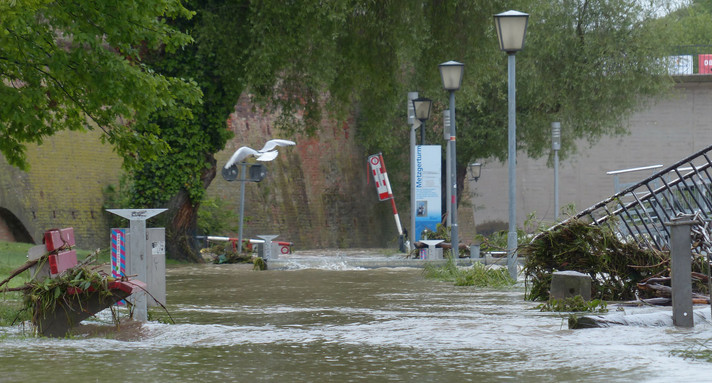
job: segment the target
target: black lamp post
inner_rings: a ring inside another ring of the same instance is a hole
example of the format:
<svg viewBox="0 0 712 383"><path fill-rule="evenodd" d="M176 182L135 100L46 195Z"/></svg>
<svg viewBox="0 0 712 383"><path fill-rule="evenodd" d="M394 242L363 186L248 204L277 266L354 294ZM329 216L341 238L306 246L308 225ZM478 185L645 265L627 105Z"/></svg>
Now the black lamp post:
<svg viewBox="0 0 712 383"><path fill-rule="evenodd" d="M425 145L425 121L429 119L431 108L432 103L431 99L419 97L413 100L413 104L415 112L415 116L421 123L420 130L421 128L421 145Z"/></svg>

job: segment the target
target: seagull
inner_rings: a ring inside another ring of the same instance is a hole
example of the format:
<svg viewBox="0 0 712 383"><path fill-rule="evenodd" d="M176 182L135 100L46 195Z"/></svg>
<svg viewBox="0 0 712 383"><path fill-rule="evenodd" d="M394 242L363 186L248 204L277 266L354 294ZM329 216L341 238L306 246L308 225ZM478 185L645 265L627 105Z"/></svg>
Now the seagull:
<svg viewBox="0 0 712 383"><path fill-rule="evenodd" d="M256 160L265 162L274 160L279 153L274 149L280 146L288 146L295 145L295 142L282 139L273 139L266 142L263 148L258 151L246 146L240 147L231 157L223 167L228 170L231 166L244 161L248 156L254 156Z"/></svg>
<svg viewBox="0 0 712 383"><path fill-rule="evenodd" d="M223 168L227 169L237 163L243 162L243 160L250 156L259 156L260 154L259 152L249 147L243 146L238 149L231 157L227 162Z"/></svg>

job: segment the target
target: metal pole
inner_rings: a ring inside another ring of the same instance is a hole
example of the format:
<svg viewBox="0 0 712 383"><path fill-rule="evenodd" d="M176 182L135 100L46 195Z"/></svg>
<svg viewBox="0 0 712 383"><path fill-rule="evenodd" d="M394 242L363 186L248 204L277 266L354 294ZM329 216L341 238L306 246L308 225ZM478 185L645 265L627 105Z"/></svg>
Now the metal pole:
<svg viewBox="0 0 712 383"><path fill-rule="evenodd" d="M695 221L685 220L674 220L665 224L671 227L671 280L673 315L673 325L681 327L694 327L691 276L691 225L695 224Z"/></svg>
<svg viewBox="0 0 712 383"><path fill-rule="evenodd" d="M420 131L421 145L425 145L425 121L421 121Z"/></svg>
<svg viewBox="0 0 712 383"><path fill-rule="evenodd" d="M517 279L517 259L516 250L517 246L516 217L516 124L515 75L516 65L514 52L508 55L508 141L509 185L509 225L508 240L507 265L510 275L513 279Z"/></svg>
<svg viewBox="0 0 712 383"><path fill-rule="evenodd" d="M477 181L471 180L471 200L473 215L473 226L474 238L476 239L477 234L476 219L476 209L475 198L476 194L475 190L476 182Z"/></svg>
<svg viewBox="0 0 712 383"><path fill-rule="evenodd" d="M408 249L413 251L416 238L415 227L415 216L416 208L415 193L416 189L415 184L416 171L415 166L415 154L416 134L415 130L416 128L415 124L417 120L413 108L412 110L413 100L418 98L418 92L408 92L408 123L410 126L410 231L409 235L410 249Z"/></svg>
<svg viewBox="0 0 712 383"><path fill-rule="evenodd" d="M409 237L411 246L410 250L414 249L416 239L415 224L416 205L415 196L415 179L416 175L415 162L415 144L416 138L415 127L411 125L410 132L410 232Z"/></svg>
<svg viewBox="0 0 712 383"><path fill-rule="evenodd" d="M707 265L708 279L708 288L710 307L711 313L712 315L712 264L710 263L711 259L710 258L712 255L708 253L706 257L705 257Z"/></svg>
<svg viewBox="0 0 712 383"><path fill-rule="evenodd" d="M558 150L554 150L554 189L555 211L555 220L558 221L559 211L560 210L559 203L559 163Z"/></svg>
<svg viewBox="0 0 712 383"><path fill-rule="evenodd" d="M247 163L243 162L241 168L240 180L241 184L240 210L239 223L238 244L238 248L237 250L238 254L241 254L243 237L243 224L244 210L245 188L245 183L247 178L246 175L246 164Z"/></svg>
<svg viewBox="0 0 712 383"><path fill-rule="evenodd" d="M552 122L551 126L552 128L552 149L554 153L554 197L555 213L554 211L555 220L558 221L559 211L560 211L559 204L559 174L558 176L559 161L558 152L560 148L561 128L560 122Z"/></svg>
<svg viewBox="0 0 712 383"><path fill-rule="evenodd" d="M452 256L455 261L459 258L459 245L457 213L457 180L456 147L456 130L455 107L455 90L450 90L450 123L451 131L449 140L449 144L451 149L450 154L450 167L451 177L450 181L451 189L451 234Z"/></svg>
<svg viewBox="0 0 712 383"><path fill-rule="evenodd" d="M452 176L451 151L451 147L449 143L451 126L450 123L450 111L446 110L444 113L446 117L444 119L444 133L443 135L446 142L446 186L450 181ZM447 216L446 221L447 227L452 227L452 213L451 215L452 207L452 191L450 187L446 187L446 208Z"/></svg>

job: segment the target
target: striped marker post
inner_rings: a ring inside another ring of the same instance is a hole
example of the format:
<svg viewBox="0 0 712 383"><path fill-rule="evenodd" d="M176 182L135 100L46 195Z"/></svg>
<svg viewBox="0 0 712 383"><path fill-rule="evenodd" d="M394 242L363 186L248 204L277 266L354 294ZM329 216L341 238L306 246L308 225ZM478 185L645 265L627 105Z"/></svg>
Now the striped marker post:
<svg viewBox="0 0 712 383"><path fill-rule="evenodd" d="M389 199L390 199L395 220L399 236L401 239L401 247L403 247L403 231L390 184L382 155L381 153L368 156L368 161L374 181L375 182L380 202Z"/></svg>
<svg viewBox="0 0 712 383"><path fill-rule="evenodd" d="M118 279L126 275L125 273L126 265L126 229L112 229L111 234L111 267L112 277ZM125 301L123 300L116 303L119 305L125 305Z"/></svg>

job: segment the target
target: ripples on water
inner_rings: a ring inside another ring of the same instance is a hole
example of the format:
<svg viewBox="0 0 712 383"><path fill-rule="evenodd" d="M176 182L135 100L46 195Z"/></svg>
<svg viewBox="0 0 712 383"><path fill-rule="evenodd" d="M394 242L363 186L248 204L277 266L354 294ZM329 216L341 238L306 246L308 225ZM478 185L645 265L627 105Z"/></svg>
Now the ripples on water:
<svg viewBox="0 0 712 383"><path fill-rule="evenodd" d="M337 261L320 269L256 272L243 265L210 265L173 267L168 272L168 308L178 324L168 325L152 321L142 326L128 325L118 332L109 331L109 337L79 336L72 339L25 338L17 328L0 330L0 381L108 381L116 378L136 382L234 381L335 382L363 381L444 382L467 381L700 381L711 380L712 365L670 355L672 349L685 349L712 337L707 324L685 329L646 327L613 327L605 329L569 330L562 315L535 311L535 303L523 301L523 283L510 290L496 291L463 287L424 279L418 269L344 270ZM108 315L101 315L95 324L109 323Z"/></svg>

